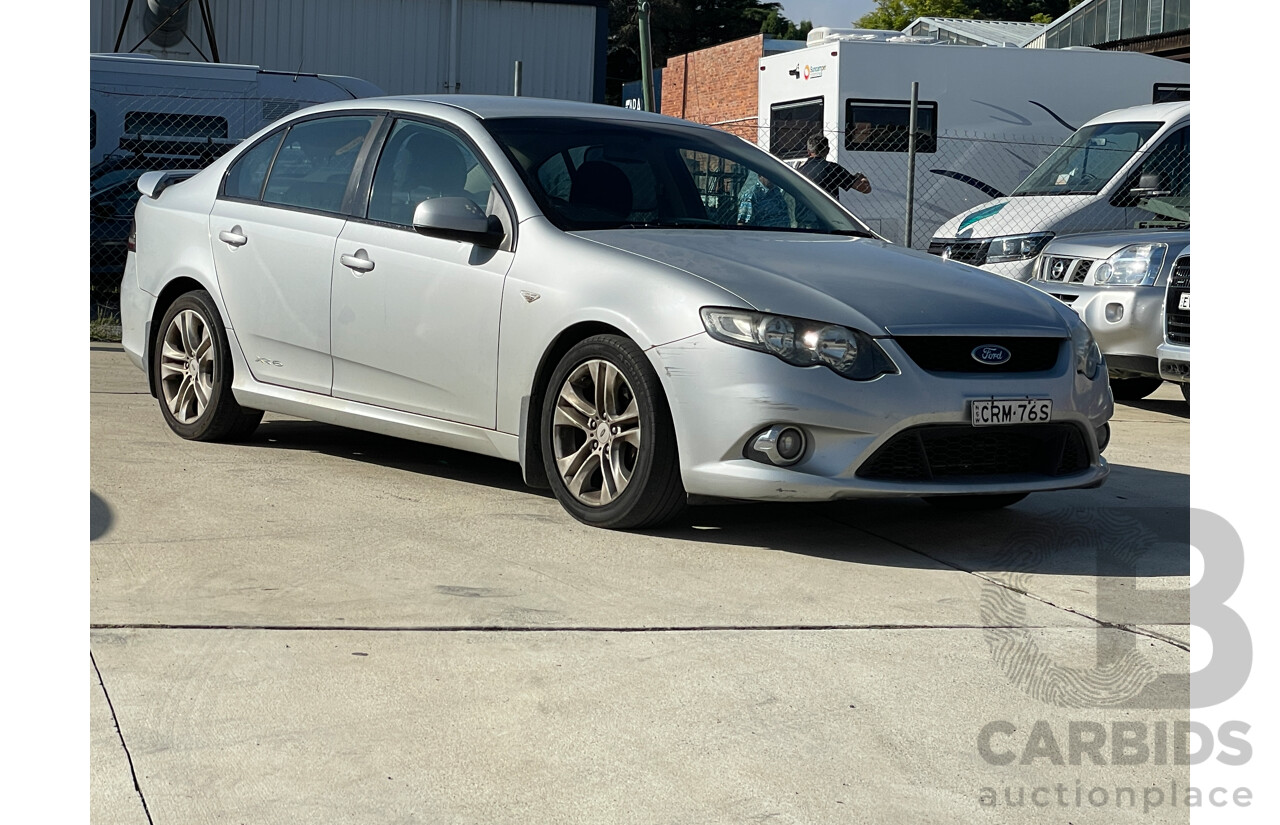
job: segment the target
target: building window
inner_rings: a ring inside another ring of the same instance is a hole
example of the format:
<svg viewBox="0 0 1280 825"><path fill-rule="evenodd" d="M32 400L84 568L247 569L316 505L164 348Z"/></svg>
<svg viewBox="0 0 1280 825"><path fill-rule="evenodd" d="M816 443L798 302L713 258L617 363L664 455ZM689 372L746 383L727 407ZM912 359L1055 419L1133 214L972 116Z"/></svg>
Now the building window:
<svg viewBox="0 0 1280 825"><path fill-rule="evenodd" d="M846 114L844 148L851 151L907 153L909 143L910 101L847 99L845 103ZM917 110L916 153L935 153L937 144L937 103L932 101L919 101Z"/></svg>
<svg viewBox="0 0 1280 825"><path fill-rule="evenodd" d="M824 100L820 97L771 105L770 121L769 151L778 158L787 159L803 158L807 156L806 141L810 135L823 133L824 127Z"/></svg>

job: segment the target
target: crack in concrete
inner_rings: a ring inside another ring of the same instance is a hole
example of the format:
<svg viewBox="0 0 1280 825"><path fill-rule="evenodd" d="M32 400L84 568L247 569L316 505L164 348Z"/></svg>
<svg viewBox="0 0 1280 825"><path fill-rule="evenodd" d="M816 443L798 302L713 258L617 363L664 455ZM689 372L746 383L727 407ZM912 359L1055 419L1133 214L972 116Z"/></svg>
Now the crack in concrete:
<svg viewBox="0 0 1280 825"><path fill-rule="evenodd" d="M640 633L825 631L890 630L973 630L1056 629L1048 625L920 624L835 624L741 625L601 626L452 625L414 625L398 626L350 625L286 625L167 623L90 623L90 630L226 630L402 632L430 632L451 633L468 632L491 633L524 632L567 633Z"/></svg>
<svg viewBox="0 0 1280 825"><path fill-rule="evenodd" d="M1073 608L1060 605L1034 593L1014 586L993 577L938 557L862 527L831 518L831 520L848 528L855 529L905 550L922 556L936 563L973 576L981 580L1034 600L1054 609L1077 616L1095 623L1102 627L1119 630L1154 639L1189 653L1191 648L1188 644L1156 632L1135 626L1110 622Z"/></svg>
<svg viewBox="0 0 1280 825"><path fill-rule="evenodd" d="M99 668L91 650L90 654L92 665L110 712L113 723L128 763L133 785L140 801L148 823L154 825L145 797L140 787L135 767L128 747L125 741L115 709Z"/></svg>

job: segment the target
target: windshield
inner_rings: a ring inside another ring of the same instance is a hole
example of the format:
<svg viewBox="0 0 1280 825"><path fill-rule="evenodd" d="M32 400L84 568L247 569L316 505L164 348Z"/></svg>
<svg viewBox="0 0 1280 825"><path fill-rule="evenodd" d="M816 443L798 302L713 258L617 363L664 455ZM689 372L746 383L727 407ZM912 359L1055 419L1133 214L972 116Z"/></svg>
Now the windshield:
<svg viewBox="0 0 1280 825"><path fill-rule="evenodd" d="M1097 194L1116 173L1128 162L1163 124L1156 122L1135 122L1131 123L1109 123L1081 128L1062 144L1013 191L1012 196L1084 194Z"/></svg>
<svg viewBox="0 0 1280 825"><path fill-rule="evenodd" d="M746 142L718 130L659 123L622 122L581 118L512 118L485 120L484 124L519 170L529 190L547 217L565 231L624 228L670 228L796 231L873 236L867 228L791 168Z"/></svg>

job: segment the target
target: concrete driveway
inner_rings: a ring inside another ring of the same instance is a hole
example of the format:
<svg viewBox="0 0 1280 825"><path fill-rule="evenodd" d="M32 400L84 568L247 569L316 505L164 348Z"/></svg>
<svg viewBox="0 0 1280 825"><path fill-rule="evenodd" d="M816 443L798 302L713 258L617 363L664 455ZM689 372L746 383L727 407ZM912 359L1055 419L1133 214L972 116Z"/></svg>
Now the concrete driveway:
<svg viewBox="0 0 1280 825"><path fill-rule="evenodd" d="M1145 402L1117 407L1108 484L1097 490L1034 495L1004 512L955 516L916 502L694 508L682 525L645 533L608 533L573 522L550 496L524 488L514 464L270 414L245 445L184 442L166 428L139 372L116 345L91 345L91 804L94 823L730 823L1185 822L1189 768L1178 760L1179 725L1187 720L1189 654L1189 409L1171 384Z"/></svg>

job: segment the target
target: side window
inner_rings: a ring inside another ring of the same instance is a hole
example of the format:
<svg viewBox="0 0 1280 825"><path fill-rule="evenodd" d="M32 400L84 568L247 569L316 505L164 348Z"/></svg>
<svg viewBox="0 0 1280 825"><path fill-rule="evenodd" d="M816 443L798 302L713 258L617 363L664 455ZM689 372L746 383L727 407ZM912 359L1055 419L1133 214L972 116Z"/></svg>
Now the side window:
<svg viewBox="0 0 1280 825"><path fill-rule="evenodd" d="M382 151L373 177L368 214L368 219L409 227L417 204L424 200L439 197L466 197L482 209L486 209L493 181L486 169L462 140L445 130L415 121L401 120L395 124Z"/></svg>
<svg viewBox="0 0 1280 825"><path fill-rule="evenodd" d="M1173 197L1181 198L1190 196L1190 129L1189 124L1172 133L1149 153L1141 166L1140 177L1155 176L1158 188Z"/></svg>
<svg viewBox="0 0 1280 825"><path fill-rule="evenodd" d="M228 138L228 123L225 117L216 116L144 111L131 111L126 113L124 133L153 136L195 138Z"/></svg>
<svg viewBox="0 0 1280 825"><path fill-rule="evenodd" d="M1156 83L1153 87L1152 103L1179 102L1190 100L1190 86L1185 84L1160 84Z"/></svg>
<svg viewBox="0 0 1280 825"><path fill-rule="evenodd" d="M255 200L260 198L269 168L284 135L284 131L262 141L236 160L228 171L224 188L224 197Z"/></svg>
<svg viewBox="0 0 1280 825"><path fill-rule="evenodd" d="M779 158L786 159L806 158L807 154L806 142L810 135L823 133L824 127L824 100L821 97L775 104L770 107L770 121L769 152Z"/></svg>
<svg viewBox="0 0 1280 825"><path fill-rule="evenodd" d="M910 102L903 100L872 100L846 99L844 149L852 151L907 153L909 144ZM920 153L935 153L937 144L937 102L919 100L917 112L916 151Z"/></svg>
<svg viewBox="0 0 1280 825"><path fill-rule="evenodd" d="M290 127L271 167L262 200L267 203L328 212L339 212L360 150L374 122L373 116L344 116L305 121Z"/></svg>

